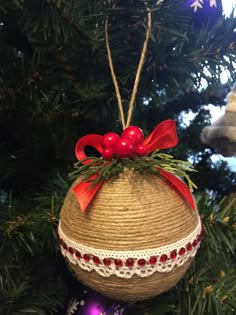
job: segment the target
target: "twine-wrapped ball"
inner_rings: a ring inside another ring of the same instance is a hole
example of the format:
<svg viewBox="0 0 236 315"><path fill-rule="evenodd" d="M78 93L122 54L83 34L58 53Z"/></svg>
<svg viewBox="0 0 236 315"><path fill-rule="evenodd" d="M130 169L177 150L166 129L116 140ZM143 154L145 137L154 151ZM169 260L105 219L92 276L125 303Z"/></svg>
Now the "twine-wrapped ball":
<svg viewBox="0 0 236 315"><path fill-rule="evenodd" d="M139 301L155 296L172 288L183 276L190 265L200 245L202 230L201 224L197 210L193 210L188 203L170 183L160 176L144 175L130 170L126 170L118 176L105 181L85 212L81 212L78 201L72 190L82 179L77 179L73 184L66 197L61 212L58 233L62 253L78 279L91 288L112 299L128 301Z"/></svg>

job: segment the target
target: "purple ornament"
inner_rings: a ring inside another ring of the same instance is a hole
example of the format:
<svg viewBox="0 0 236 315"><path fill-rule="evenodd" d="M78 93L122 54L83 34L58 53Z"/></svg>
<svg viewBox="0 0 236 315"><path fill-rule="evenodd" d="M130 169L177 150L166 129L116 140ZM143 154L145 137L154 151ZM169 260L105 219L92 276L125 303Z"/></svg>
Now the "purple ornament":
<svg viewBox="0 0 236 315"><path fill-rule="evenodd" d="M113 313L111 314L117 315L121 315L123 314L123 310L121 308L119 304L115 304L110 302L103 296L93 291L89 290L84 290L82 296L81 294L79 298L75 298L71 300L67 310L67 315L107 315Z"/></svg>
<svg viewBox="0 0 236 315"><path fill-rule="evenodd" d="M212 9L217 9L218 3L220 1L214 0L189 0L187 1L186 1L188 6L189 6L194 10L192 11L196 12L201 9L207 9L205 8Z"/></svg>
<svg viewBox="0 0 236 315"><path fill-rule="evenodd" d="M208 24L209 25L211 25L215 23L220 16L222 16L223 12L222 5L222 0L186 0L185 4L182 6L187 10L191 10L192 19L193 23L196 28L201 28Z"/></svg>

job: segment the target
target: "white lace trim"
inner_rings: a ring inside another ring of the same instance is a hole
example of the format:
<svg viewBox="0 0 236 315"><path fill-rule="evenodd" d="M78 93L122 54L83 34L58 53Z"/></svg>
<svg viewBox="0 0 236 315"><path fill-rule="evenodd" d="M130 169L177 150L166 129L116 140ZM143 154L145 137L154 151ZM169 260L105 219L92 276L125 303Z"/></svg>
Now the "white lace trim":
<svg viewBox="0 0 236 315"><path fill-rule="evenodd" d="M200 217L198 224L195 230L186 237L174 243L157 248L133 251L118 251L98 249L78 244L67 237L64 233L63 233L59 222L58 231L58 236L62 253L72 264L77 265L82 269L88 271L96 271L100 276L107 277L114 275L121 278L130 278L135 274L140 277L147 277L156 272L170 272L174 267L178 267L184 264L189 259L195 256L200 244L203 232Z"/></svg>

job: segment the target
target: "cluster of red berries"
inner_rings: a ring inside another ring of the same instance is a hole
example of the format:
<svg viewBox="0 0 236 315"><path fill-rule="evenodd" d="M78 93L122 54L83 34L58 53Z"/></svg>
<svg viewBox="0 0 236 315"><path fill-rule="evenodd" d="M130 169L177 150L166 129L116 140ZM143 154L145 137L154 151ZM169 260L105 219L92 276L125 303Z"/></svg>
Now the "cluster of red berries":
<svg viewBox="0 0 236 315"><path fill-rule="evenodd" d="M128 158L132 159L136 156L145 156L147 153L147 147L143 144L144 136L143 131L139 127L135 126L129 126L122 132L121 136L113 132L110 132L104 135L102 141L102 148L103 146L102 157L106 160L110 160L114 157L119 158L117 159Z"/></svg>

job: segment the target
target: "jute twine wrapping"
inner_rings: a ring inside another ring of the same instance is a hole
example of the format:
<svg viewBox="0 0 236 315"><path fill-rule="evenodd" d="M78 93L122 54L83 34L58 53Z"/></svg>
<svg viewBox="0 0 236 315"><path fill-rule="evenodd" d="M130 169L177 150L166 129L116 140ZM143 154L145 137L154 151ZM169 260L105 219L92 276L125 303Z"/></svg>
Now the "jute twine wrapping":
<svg viewBox="0 0 236 315"><path fill-rule="evenodd" d="M104 183L84 214L80 210L79 204L71 188L66 196L61 213L61 229L66 236L78 244L100 249L115 250L128 250L132 251L156 248L173 243L187 236L198 226L198 213L193 211L187 203L172 186L160 177L156 177L125 171L117 177L111 179ZM174 268L171 272L163 273L157 272L146 278L140 278L136 275L129 279L121 279L114 275L108 278L98 275L95 271L89 272L69 263L71 268L82 282L93 289L113 299L129 301L140 301L159 294L168 290L176 284L182 277L193 260L189 259L186 263L179 267ZM72 187L79 183L79 178L73 183Z"/></svg>

